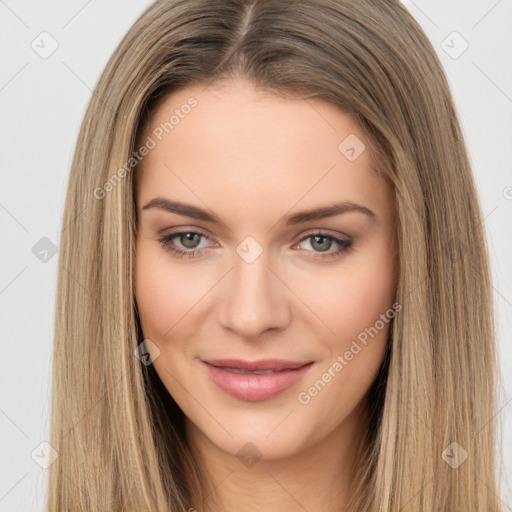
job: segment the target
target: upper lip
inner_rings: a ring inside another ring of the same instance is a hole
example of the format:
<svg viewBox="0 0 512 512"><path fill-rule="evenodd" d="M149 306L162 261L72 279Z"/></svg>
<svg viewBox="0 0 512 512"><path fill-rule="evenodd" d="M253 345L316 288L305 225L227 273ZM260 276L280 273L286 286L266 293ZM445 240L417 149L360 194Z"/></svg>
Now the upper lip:
<svg viewBox="0 0 512 512"><path fill-rule="evenodd" d="M289 369L298 369L312 362L313 361L293 361L278 359L269 359L254 361L246 361L238 359L207 359L202 361L213 366L218 367L237 369L248 371L282 370Z"/></svg>

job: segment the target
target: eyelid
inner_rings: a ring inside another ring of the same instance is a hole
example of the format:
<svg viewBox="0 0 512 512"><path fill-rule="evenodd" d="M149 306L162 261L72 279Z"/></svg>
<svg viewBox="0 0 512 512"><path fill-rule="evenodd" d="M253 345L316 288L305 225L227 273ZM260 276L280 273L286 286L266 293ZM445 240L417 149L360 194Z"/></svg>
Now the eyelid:
<svg viewBox="0 0 512 512"><path fill-rule="evenodd" d="M201 235L211 241L215 240L202 229L195 227L189 227L185 226L184 228L180 227L168 232L164 229L159 236L164 237L171 237L186 233L195 233Z"/></svg>
<svg viewBox="0 0 512 512"><path fill-rule="evenodd" d="M348 241L352 242L353 238L347 234L335 231L328 229L316 228L318 229L313 229L309 230L304 234L299 236L301 236L300 242L307 238L311 236L319 234L336 238L342 238Z"/></svg>

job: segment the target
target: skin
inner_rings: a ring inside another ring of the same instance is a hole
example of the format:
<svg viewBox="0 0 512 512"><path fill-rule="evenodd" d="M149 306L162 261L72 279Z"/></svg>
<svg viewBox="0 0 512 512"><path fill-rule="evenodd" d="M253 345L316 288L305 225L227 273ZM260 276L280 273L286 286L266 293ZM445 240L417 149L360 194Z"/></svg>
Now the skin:
<svg viewBox="0 0 512 512"><path fill-rule="evenodd" d="M360 332L370 327L393 305L397 280L395 201L393 190L379 173L367 137L351 116L321 99L284 98L256 89L245 78L217 81L206 89L196 85L170 94L151 117L144 139L193 95L199 103L151 150L137 170L135 191L138 217L136 248L135 291L144 336L155 344L161 352L153 363L159 376L186 415L187 438L196 457L211 476L215 489L205 502L189 504L192 509L211 511L257 511L342 510L352 487L352 475L358 463L358 453L367 424L365 396L383 360L390 322L379 331L307 405L299 402L298 395L312 386L349 348ZM270 358L315 362L304 379L272 399L255 402L230 397L214 385L199 359L232 357L251 361ZM282 216L343 201L351 201L371 209L376 218L354 211L290 226L283 225ZM214 213L225 224L216 224L155 208L142 208L155 197L185 202ZM179 259L161 244L161 237L177 231L199 231L207 237L175 237L169 244L185 251L202 248L202 255ZM367 148L352 162L337 147L350 134L355 134ZM255 239L263 252L250 264L235 250L248 235ZM336 241L313 238L320 229L335 237L352 240L351 249L337 257L320 257L339 248ZM257 463L248 468L236 454L250 442L258 449Z"/></svg>

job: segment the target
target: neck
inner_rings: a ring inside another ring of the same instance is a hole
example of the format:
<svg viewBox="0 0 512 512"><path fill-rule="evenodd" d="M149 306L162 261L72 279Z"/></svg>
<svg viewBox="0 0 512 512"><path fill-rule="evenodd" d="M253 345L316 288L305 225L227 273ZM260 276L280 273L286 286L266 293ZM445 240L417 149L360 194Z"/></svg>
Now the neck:
<svg viewBox="0 0 512 512"><path fill-rule="evenodd" d="M187 417L186 422L187 440L194 456L209 479L209 483L203 482L202 496L204 501L193 506L200 512L233 512L241 510L245 512L290 512L300 510L319 510L342 511L348 502L355 484L355 474L360 462L361 451L364 447L364 437L367 427L367 412L364 404L360 404L347 418L320 441L304 448L285 458L275 459L264 457L248 467L234 454L218 449Z"/></svg>

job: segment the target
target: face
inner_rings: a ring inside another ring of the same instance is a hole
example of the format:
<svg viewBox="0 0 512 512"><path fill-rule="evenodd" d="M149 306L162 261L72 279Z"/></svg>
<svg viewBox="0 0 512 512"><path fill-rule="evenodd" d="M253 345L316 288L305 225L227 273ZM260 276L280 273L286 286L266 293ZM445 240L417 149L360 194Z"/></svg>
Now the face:
<svg viewBox="0 0 512 512"><path fill-rule="evenodd" d="M206 443L234 456L252 443L260 457L273 459L289 456L339 434L349 438L354 434L366 394L383 360L393 309L397 275L394 192L377 170L368 139L352 117L321 99L286 99L255 90L248 81L225 80L207 87L194 86L172 93L156 111L141 141L150 149L137 170L136 197L138 219L136 249L135 292L143 333L159 351L153 350L154 366L158 375L185 414L190 431Z"/></svg>

